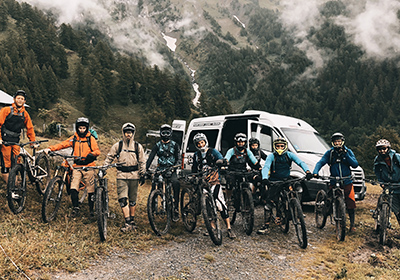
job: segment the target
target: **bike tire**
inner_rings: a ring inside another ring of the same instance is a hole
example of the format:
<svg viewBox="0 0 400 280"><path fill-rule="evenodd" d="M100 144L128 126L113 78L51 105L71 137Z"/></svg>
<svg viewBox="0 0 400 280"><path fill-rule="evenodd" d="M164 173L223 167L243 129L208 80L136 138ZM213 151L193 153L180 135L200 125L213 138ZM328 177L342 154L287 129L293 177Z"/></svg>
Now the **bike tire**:
<svg viewBox="0 0 400 280"><path fill-rule="evenodd" d="M40 153L37 157L35 161L35 167L37 170L36 178L35 183L37 192L42 196L45 192L51 176L50 171L49 159L45 153Z"/></svg>
<svg viewBox="0 0 400 280"><path fill-rule="evenodd" d="M288 233L289 229L290 214L289 211L286 206L286 200L282 200L282 198L280 198L278 202L278 206L277 213L276 217L280 218L280 222L279 226L282 232L284 233Z"/></svg>
<svg viewBox="0 0 400 280"><path fill-rule="evenodd" d="M186 188L182 190L181 194L181 198L180 205L182 221L186 230L189 232L193 232L196 226L197 222L197 218L195 206L195 202L193 200L193 191L190 189Z"/></svg>
<svg viewBox="0 0 400 280"><path fill-rule="evenodd" d="M222 234L218 217L217 209L213 196L209 193L208 192L203 194L201 198L202 212L203 218L208 232L211 239L215 245L221 245L222 243Z"/></svg>
<svg viewBox="0 0 400 280"><path fill-rule="evenodd" d="M61 177L58 176L51 179L46 189L45 193L43 197L42 206L42 220L46 223L54 220L60 207L62 197L63 187L64 183Z"/></svg>
<svg viewBox="0 0 400 280"><path fill-rule="evenodd" d="M148 198L147 206L147 210L149 222L151 227L155 233L159 236L166 234L169 230L171 223L171 211L169 207L173 206L169 204L166 197L162 192L162 191L158 189L154 189L150 194Z"/></svg>
<svg viewBox="0 0 400 280"><path fill-rule="evenodd" d="M338 197L337 199L336 197L335 212L336 212L335 219L336 236L338 241L343 241L345 240L346 226L346 212L345 203L342 197Z"/></svg>
<svg viewBox="0 0 400 280"><path fill-rule="evenodd" d="M379 225L380 223L379 232L379 242L381 245L385 245L387 241L387 234L389 223L389 215L390 211L389 210L389 206L386 202L381 205L381 209L379 211L380 215L379 216Z"/></svg>
<svg viewBox="0 0 400 280"><path fill-rule="evenodd" d="M251 235L254 225L254 206L252 194L250 190L251 189L245 188L242 193L242 198L241 213L245 232L247 235Z"/></svg>
<svg viewBox="0 0 400 280"><path fill-rule="evenodd" d="M314 207L316 227L320 229L324 228L326 224L328 214L327 195L325 191L323 190L319 190L316 196L315 203L315 207Z"/></svg>
<svg viewBox="0 0 400 280"><path fill-rule="evenodd" d="M97 218L97 222L100 238L101 241L105 241L107 237L107 214L108 216L107 209L107 194L103 188L101 187L97 187L96 185L95 200L96 212Z"/></svg>
<svg viewBox="0 0 400 280"><path fill-rule="evenodd" d="M292 198L290 201L290 206L292 210L292 222L295 228L295 232L299 243L299 245L302 249L306 248L308 244L306 226L302 209L299 200L296 198Z"/></svg>
<svg viewBox="0 0 400 280"><path fill-rule="evenodd" d="M26 198L26 178L24 178L25 174L24 166L21 164L16 164L11 169L9 174L9 178L7 184L7 195L8 205L10 209L14 214L18 214L24 210Z"/></svg>

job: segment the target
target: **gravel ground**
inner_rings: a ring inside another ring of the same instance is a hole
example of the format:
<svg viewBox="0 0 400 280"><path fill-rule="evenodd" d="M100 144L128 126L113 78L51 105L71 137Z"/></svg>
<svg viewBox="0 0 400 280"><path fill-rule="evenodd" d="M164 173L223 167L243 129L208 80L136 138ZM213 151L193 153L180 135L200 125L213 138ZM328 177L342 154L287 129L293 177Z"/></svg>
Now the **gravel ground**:
<svg viewBox="0 0 400 280"><path fill-rule="evenodd" d="M222 246L215 246L208 236L204 236L205 228L201 220L193 233L186 233L176 241L172 241L165 245L158 246L146 251L122 251L116 252L100 260L93 261L88 269L75 273L61 273L53 275L51 279L158 279L162 278L175 279L288 279L299 279L304 269L299 262L305 250L299 247L292 225L288 234L281 233L278 227L272 226L269 234L261 236L254 233L262 221L263 211L261 207L257 207L255 215L255 229L251 235L247 236L242 229L240 216L233 227L237 235L237 239L231 240L227 238L225 227ZM314 234L315 228L313 220L313 207L307 205L304 209L307 216L306 220L309 239L309 244L307 250L313 250L313 244L318 242L312 238L319 235Z"/></svg>

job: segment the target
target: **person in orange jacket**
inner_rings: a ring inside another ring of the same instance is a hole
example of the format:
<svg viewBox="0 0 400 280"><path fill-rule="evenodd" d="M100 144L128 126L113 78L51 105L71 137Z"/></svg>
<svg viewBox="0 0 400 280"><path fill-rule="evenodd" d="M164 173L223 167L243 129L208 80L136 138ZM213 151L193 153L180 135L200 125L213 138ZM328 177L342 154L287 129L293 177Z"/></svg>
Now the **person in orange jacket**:
<svg viewBox="0 0 400 280"><path fill-rule="evenodd" d="M0 110L0 128L1 132L0 141L2 157L1 160L1 171L3 180L7 183L12 160L12 158L20 154L20 146L16 145L7 145L5 142L19 143L20 139L20 135L23 128L27 128L27 136L30 141L35 141L35 134L32 122L30 116L24 107L26 100L26 94L23 90L19 90L13 95L14 103L10 106L5 107Z"/></svg>
<svg viewBox="0 0 400 280"><path fill-rule="evenodd" d="M43 150L46 154L50 152L72 147L74 156L75 156L73 167L95 166L95 161L100 154L100 151L96 139L91 134L89 130L89 120L84 117L79 117L76 122L76 130L75 134L64 141L58 144L51 146ZM71 185L71 192L70 192L73 209L72 213L72 217L76 217L80 215L79 200L79 184L82 179L87 187L90 217L94 217L94 193L95 189L94 182L95 178L93 169L84 170L80 169L74 169L73 171Z"/></svg>

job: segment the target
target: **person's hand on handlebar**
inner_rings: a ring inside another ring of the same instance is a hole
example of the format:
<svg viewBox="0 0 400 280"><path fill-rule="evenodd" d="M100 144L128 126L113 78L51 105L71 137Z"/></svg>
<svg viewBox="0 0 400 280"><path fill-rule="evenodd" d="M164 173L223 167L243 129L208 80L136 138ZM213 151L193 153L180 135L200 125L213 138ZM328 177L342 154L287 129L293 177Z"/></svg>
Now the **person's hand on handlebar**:
<svg viewBox="0 0 400 280"><path fill-rule="evenodd" d="M42 151L47 155L52 151L48 148L46 148Z"/></svg>

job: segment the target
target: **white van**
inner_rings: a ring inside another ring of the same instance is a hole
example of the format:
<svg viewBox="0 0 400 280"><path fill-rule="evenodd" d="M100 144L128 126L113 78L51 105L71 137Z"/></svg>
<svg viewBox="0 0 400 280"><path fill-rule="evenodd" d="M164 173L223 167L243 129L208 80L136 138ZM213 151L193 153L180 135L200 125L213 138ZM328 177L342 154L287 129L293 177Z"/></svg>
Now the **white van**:
<svg viewBox="0 0 400 280"><path fill-rule="evenodd" d="M200 132L206 135L209 142L209 146L215 148L225 155L228 149L234 146L233 139L235 134L239 132L245 133L249 138L254 137L260 140L260 147L267 154L273 152L272 147L273 140L278 137L285 137L288 141L288 149L305 162L312 171L322 156L330 147L312 126L303 120L291 117L269 113L261 111L249 110L241 114L224 115L198 118L192 120L189 125L186 134L179 130L180 135L185 135L182 148L183 166L184 170L190 170L192 163L192 157L196 149L193 143L193 139L194 135ZM313 179L305 182L303 197L303 201L314 201L317 191L322 188L326 189L326 185L320 180ZM354 184L356 200L361 200L365 198L366 188L364 182L364 173L362 168L358 167L352 171L355 177ZM302 169L295 164L292 164L291 176L296 177L302 177L305 175ZM326 164L318 174L325 176L329 176L329 168Z"/></svg>

